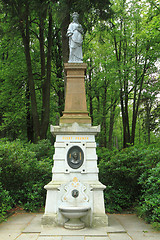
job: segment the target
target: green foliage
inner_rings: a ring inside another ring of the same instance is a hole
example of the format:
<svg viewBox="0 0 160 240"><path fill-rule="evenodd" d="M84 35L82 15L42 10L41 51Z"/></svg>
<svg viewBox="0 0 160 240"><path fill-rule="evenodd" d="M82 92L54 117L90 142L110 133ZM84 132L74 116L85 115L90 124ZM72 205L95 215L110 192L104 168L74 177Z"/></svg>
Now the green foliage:
<svg viewBox="0 0 160 240"><path fill-rule="evenodd" d="M101 160L99 165L100 171L100 180L106 185L106 189L104 194L105 196L106 206L106 210L110 212L115 211L121 211L128 208L132 207L133 203L139 195L139 191L140 191L137 181L137 179L139 175L139 171L137 165L139 157L137 154L138 150L131 148L129 148L117 153L118 154L111 153L111 154L108 158L108 153L107 156L107 160L104 156Z"/></svg>
<svg viewBox="0 0 160 240"><path fill-rule="evenodd" d="M155 72L158 84L158 72L156 66L157 60L159 57L159 35L158 26L159 22L158 5L152 1L145 0L140 5L138 1L107 0L73 1L62 0L64 1L32 0L28 6L26 1L9 1L2 0L0 14L1 23L0 30L0 103L0 136L9 138L11 140L28 138L28 142L36 140L35 131L34 126L41 126L37 134L40 135L40 139L46 138L48 122L57 125L64 109L64 82L63 60L67 61L68 52L67 48L68 40L65 33L70 20L69 15L74 11L78 11L80 15L80 21L84 30L84 39L83 44L84 62L87 62L86 89L88 108L94 125L100 124L102 131L98 138L99 145L111 148L115 146L121 150L123 143L124 128L122 119L122 102L126 104L124 106L128 132L129 130L131 135L133 114L138 122L135 134L135 142L143 143L147 140L146 136L149 135L148 139L151 138L150 142L155 142L159 133L159 107L155 107L156 97L159 89L150 76ZM23 33L29 32L29 52L31 59L32 71L27 70L26 58L24 46L24 39L20 28L24 28ZM52 10L52 47L49 49L49 14ZM32 75L36 101L32 101L29 77L27 77ZM138 112L142 114L136 118L133 108L142 92L141 101L136 104ZM47 56L51 55L51 68L48 68ZM34 117L37 111L38 124L33 124ZM51 98L47 100L49 93L45 92L50 85ZM48 115L47 121L42 121L45 115L45 108ZM145 105L150 103L148 117ZM51 73L51 78L47 84L46 80ZM127 139L126 144L134 142L130 139ZM27 16L30 24L26 24ZM33 107L38 110L32 112ZM50 103L50 117L49 114L49 101ZM44 128L46 132L42 134ZM144 80L141 78L144 74ZM120 100L120 94L123 99Z"/></svg>
<svg viewBox="0 0 160 240"><path fill-rule="evenodd" d="M2 170L0 177L0 182L2 182L2 186L9 192L9 194L13 199L15 204L22 205L25 209L29 211L33 211L43 206L44 204L45 194L44 185L48 183L51 179L51 171L53 150L49 141L45 140L41 141L37 144L30 144L22 143L18 140L11 142L6 141L2 141L0 148L0 159L1 157L0 166Z"/></svg>
<svg viewBox="0 0 160 240"><path fill-rule="evenodd" d="M114 13L108 21L97 21L91 31L87 31L84 40L84 58L88 65L88 71L86 83L87 100L90 113L93 121L93 125L100 124L102 130L99 139L100 146L108 146L113 145L121 149L122 141L125 148L130 142L130 144L147 142L147 134L148 136L148 143L157 141L157 135L155 131L159 122L159 114L157 119L153 118L153 111L157 101L158 81L154 81L152 75L156 75L158 80L158 68L156 68L156 63L159 56L158 46L159 36L157 25L159 19L157 3L153 7L151 1L143 1L140 5L138 1L133 1L111 0L111 9ZM148 104L148 98L152 103L147 117L150 121L145 121L145 132L142 128L143 121L146 117L147 113L144 103ZM144 115L139 117L141 120L140 122L137 114L143 110ZM149 97L143 96L145 92ZM117 111L121 106L121 111ZM92 19L89 14L89 19Z"/></svg>
<svg viewBox="0 0 160 240"><path fill-rule="evenodd" d="M10 208L11 210L14 202L12 198L9 194L9 192L3 189L2 184L0 181L0 221L3 220L6 213L8 210L9 212Z"/></svg>
<svg viewBox="0 0 160 240"><path fill-rule="evenodd" d="M156 166L156 165L160 160L160 153L159 148L154 145L150 145L149 147L139 146L135 146L124 149L119 152L115 151L111 152L104 148L98 149L97 153L98 153L100 159L99 163L100 175L100 181L107 186L104 192L105 198L106 207L106 211L111 212L117 211L121 212L123 209L127 209L133 207L139 200L141 193L142 187L139 181L140 176L145 176L145 180L147 178L151 169Z"/></svg>
<svg viewBox="0 0 160 240"><path fill-rule="evenodd" d="M143 173L139 179L139 183L142 187L142 194L141 201L138 208L138 212L140 216L144 218L147 222L152 223L154 224L152 225L158 229L160 229L160 190L159 192L160 186L160 161L157 165L149 170L148 169L148 174Z"/></svg>
<svg viewBox="0 0 160 240"><path fill-rule="evenodd" d="M124 210L130 209L136 205L138 205L138 213L157 228L160 226L160 194L159 192L160 182L159 178L160 174L160 152L158 144L146 146L141 145L137 146L132 146L126 149L119 151L113 148L111 152L106 148L97 148L100 174L99 174L101 182L107 186L104 192L106 209L107 212L120 212ZM44 202L46 193L43 187L51 180L51 171L53 150L50 143L46 140L40 141L36 144L23 143L18 140L12 142L2 139L0 147L0 217L3 218L6 212L11 209L13 205L19 205L28 211L35 211L44 206Z"/></svg>

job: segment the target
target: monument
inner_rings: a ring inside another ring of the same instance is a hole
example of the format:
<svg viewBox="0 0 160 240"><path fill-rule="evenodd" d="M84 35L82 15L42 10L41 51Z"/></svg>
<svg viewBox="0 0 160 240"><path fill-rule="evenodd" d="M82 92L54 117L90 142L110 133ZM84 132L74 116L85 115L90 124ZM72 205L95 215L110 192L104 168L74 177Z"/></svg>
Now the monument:
<svg viewBox="0 0 160 240"><path fill-rule="evenodd" d="M50 225L53 227L62 226L68 229L81 229L86 227L93 228L100 227L108 225L108 218L105 213L103 191L106 187L101 183L99 182L98 175L96 148L95 136L100 130L100 126L91 126L91 119L88 115L86 102L85 85L84 81L87 64L83 63L82 49L83 35L83 31L82 27L78 22L78 13L73 13L73 22L69 25L67 35L69 38L69 45L70 53L68 63L63 64L66 72L67 80L65 102L65 107L59 126L51 126L51 133L56 136L55 146L54 163L52 171L52 181L45 186L47 192L45 210L42 220L42 225Z"/></svg>

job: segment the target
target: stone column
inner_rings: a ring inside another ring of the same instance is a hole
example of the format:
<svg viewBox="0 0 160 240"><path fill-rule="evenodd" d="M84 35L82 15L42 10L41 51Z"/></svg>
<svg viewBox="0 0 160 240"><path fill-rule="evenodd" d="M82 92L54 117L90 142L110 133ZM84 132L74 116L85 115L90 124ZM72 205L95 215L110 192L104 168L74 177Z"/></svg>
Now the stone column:
<svg viewBox="0 0 160 240"><path fill-rule="evenodd" d="M59 225L63 226L67 220L61 213L61 208L64 204L68 207L75 207L75 205L72 206L70 202L64 202L62 197L66 191L64 186L75 179L86 186L86 194L88 198L87 204L85 201L79 202L82 208L85 204L90 207L87 216L82 219L86 226L87 227L104 227L108 225L108 218L105 213L104 199L103 192L105 186L99 182L98 173L95 136L100 130L100 126L91 126L91 119L88 115L87 109L85 89L85 81L84 81L87 64L83 63L66 63L64 66L66 72L67 80L65 102L65 107L63 115L60 119L60 126L51 126L51 133L56 136L54 160L54 165L52 171L52 181L45 186L47 193L45 208L45 213L42 219L42 224L55 226ZM74 147L80 149L83 156L82 164L78 167L76 167L75 163L69 164L68 155L69 151L73 150Z"/></svg>
<svg viewBox="0 0 160 240"><path fill-rule="evenodd" d="M85 124L91 124L91 119L88 115L86 100L85 87L85 82L84 82L86 67L87 69L87 64L83 63L65 63L64 66L66 72L67 78L66 92L65 101L65 109L63 113L63 115L60 119L60 124L71 124L75 122Z"/></svg>

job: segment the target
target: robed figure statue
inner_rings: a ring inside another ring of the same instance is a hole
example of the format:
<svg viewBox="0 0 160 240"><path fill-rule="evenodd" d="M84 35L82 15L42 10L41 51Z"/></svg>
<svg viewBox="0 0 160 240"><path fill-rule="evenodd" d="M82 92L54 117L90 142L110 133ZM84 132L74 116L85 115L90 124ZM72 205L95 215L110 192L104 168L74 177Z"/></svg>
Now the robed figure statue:
<svg viewBox="0 0 160 240"><path fill-rule="evenodd" d="M67 35L69 38L69 48L70 52L69 57L69 63L76 63L83 62L82 46L83 40L83 31L82 27L79 23L78 20L79 14L75 12L72 16L73 17L73 21L70 23L67 31Z"/></svg>

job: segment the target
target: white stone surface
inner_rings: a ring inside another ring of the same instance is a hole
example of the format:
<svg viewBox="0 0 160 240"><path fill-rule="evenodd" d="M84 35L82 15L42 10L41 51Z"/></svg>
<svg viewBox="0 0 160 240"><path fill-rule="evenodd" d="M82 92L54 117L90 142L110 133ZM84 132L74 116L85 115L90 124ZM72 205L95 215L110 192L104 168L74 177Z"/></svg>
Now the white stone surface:
<svg viewBox="0 0 160 240"><path fill-rule="evenodd" d="M83 62L82 44L83 42L83 29L81 25L78 21L79 14L75 12L72 16L73 17L73 21L69 24L67 31L67 34L66 34L69 38L69 51L70 49L69 58L69 63L76 63Z"/></svg>
<svg viewBox="0 0 160 240"><path fill-rule="evenodd" d="M75 171L77 172L72 172L68 171L64 173L65 172L58 172L57 170L57 172L53 174L52 180L56 182L58 182L62 181L63 183L66 182L67 182L75 177L75 175L81 180L83 177L83 182L91 182L96 181L94 182L98 181L98 173L96 172L92 172L90 173L86 171L87 172Z"/></svg>
<svg viewBox="0 0 160 240"><path fill-rule="evenodd" d="M90 237L86 237L85 240L110 240L108 236L104 237L94 236L88 236Z"/></svg>
<svg viewBox="0 0 160 240"><path fill-rule="evenodd" d="M88 149L91 148L96 148L96 143L95 142L91 143L93 142L88 142L87 141L86 146Z"/></svg>
<svg viewBox="0 0 160 240"><path fill-rule="evenodd" d="M17 238L15 239L20 240L37 240L37 239L39 235L40 234L34 234L28 233L30 234L25 235L27 234L22 234ZM3 239L6 240L8 239Z"/></svg>
<svg viewBox="0 0 160 240"><path fill-rule="evenodd" d="M101 190L95 190L94 192L93 190L93 195L94 209L94 213L99 214L104 214L105 212L104 200L103 191Z"/></svg>
<svg viewBox="0 0 160 240"><path fill-rule="evenodd" d="M66 144L65 142L55 142L54 145L55 148L65 148Z"/></svg>
<svg viewBox="0 0 160 240"><path fill-rule="evenodd" d="M46 204L45 209L45 214L54 214L52 213L56 214L57 212L57 196L58 192L57 189L53 189L51 190L47 190Z"/></svg>
<svg viewBox="0 0 160 240"><path fill-rule="evenodd" d="M117 233L113 234L114 233L110 234L109 233L109 238L112 240L123 240L121 239L126 240L131 240L133 239L129 237L127 233L115 234Z"/></svg>
<svg viewBox="0 0 160 240"><path fill-rule="evenodd" d="M65 236L61 239L64 240L84 240L84 237L82 236L74 236L70 235L72 236Z"/></svg>
<svg viewBox="0 0 160 240"><path fill-rule="evenodd" d="M54 163L52 170L52 182L45 186L47 190L47 196L46 200L45 213L48 218L49 214L53 219L53 214L55 214L55 223L57 220L57 224L63 225L67 219L65 219L59 211L59 207L62 205L65 193L63 188L71 183L73 186L73 179L77 178L80 186L86 186L84 193L88 195L88 202L81 201L81 194L76 200L78 205L89 206L91 209L90 213L83 219L87 226L91 226L93 220L96 225L96 221L103 220L99 221L106 226L106 221L104 204L103 191L105 186L99 182L98 177L98 173L96 147L95 136L100 130L100 126L93 127L89 124L80 125L77 123L72 124L63 124L59 126L51 126L51 131L53 135L56 135L55 149L55 153L53 157ZM81 148L84 154L84 160L82 165L78 169L74 169L69 166L67 160L67 154L69 150L72 146L77 146ZM71 196L71 189L65 197L67 198L68 204L72 204L70 200L74 200ZM75 204L72 202L73 206Z"/></svg>
<svg viewBox="0 0 160 240"><path fill-rule="evenodd" d="M39 236L38 240L62 240L62 238L61 236L57 237L59 236L49 236L51 237L47 236L46 237L42 236Z"/></svg>
<svg viewBox="0 0 160 240"><path fill-rule="evenodd" d="M90 195L89 197L86 192L86 189L88 193L90 191L89 186L89 185L82 184L78 179L77 177L74 177L73 180L66 184L62 185L61 184L60 191L63 193L61 197L61 201L69 206L80 206L85 204L85 207L87 202L88 204L89 203L90 199ZM76 189L78 192L78 197L76 198L75 199L72 195L72 191ZM87 207L88 205L87 203Z"/></svg>
<svg viewBox="0 0 160 240"><path fill-rule="evenodd" d="M92 228L86 228L79 230L74 230L76 231L66 229L61 227L51 228L52 227L48 228L48 227L46 228L44 227L40 235L43 236L55 236L53 235L62 236L68 236L73 237L71 236L81 237L85 237L85 238L90 236L91 237L106 237L107 235L107 229L106 227ZM69 239L72 240L72 238Z"/></svg>
<svg viewBox="0 0 160 240"><path fill-rule="evenodd" d="M87 161L86 166L86 168L88 172L97 174L99 171L98 167L97 166L97 162L95 161Z"/></svg>
<svg viewBox="0 0 160 240"><path fill-rule="evenodd" d="M83 136L90 135L98 135L96 134L100 132L100 125L98 126L91 126L91 124L79 124L75 122L72 124L62 124L59 126L52 126L51 124L50 130L53 135L63 135L61 134L68 135L78 135L76 134L81 135L85 135Z"/></svg>
<svg viewBox="0 0 160 240"><path fill-rule="evenodd" d="M73 135L73 133L69 135L61 134L63 135L57 135L57 141L56 145L58 146L58 144L63 144L59 146L63 146L67 143L74 142L79 142L84 143L82 142L86 143L85 142L88 144L93 142L94 145L95 138L94 135L78 135L80 134Z"/></svg>

